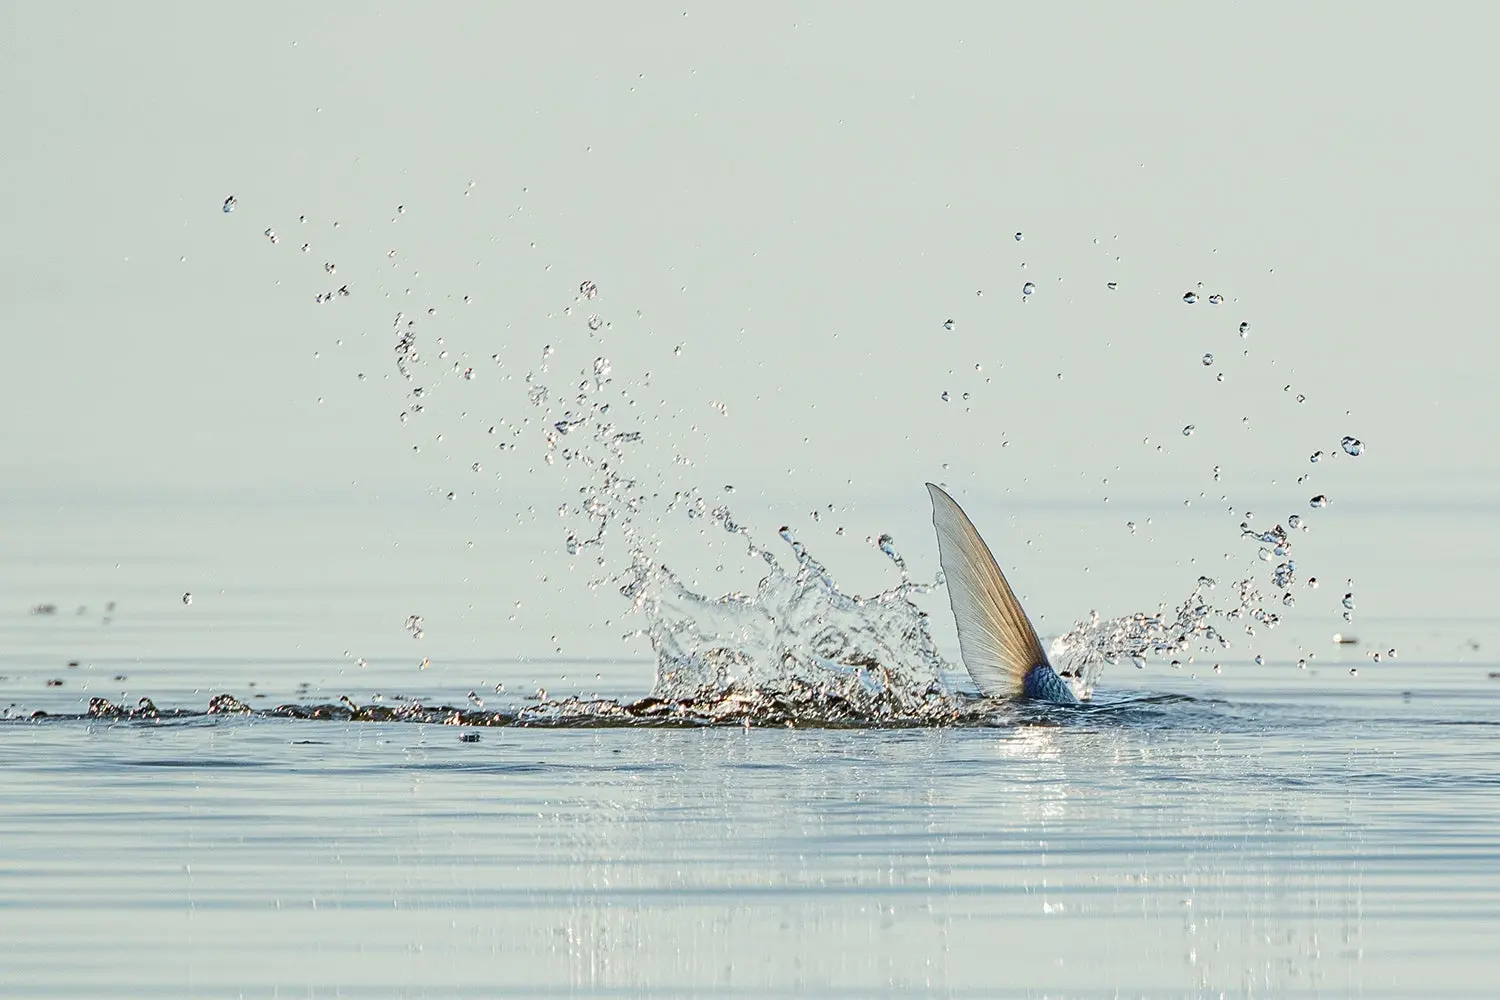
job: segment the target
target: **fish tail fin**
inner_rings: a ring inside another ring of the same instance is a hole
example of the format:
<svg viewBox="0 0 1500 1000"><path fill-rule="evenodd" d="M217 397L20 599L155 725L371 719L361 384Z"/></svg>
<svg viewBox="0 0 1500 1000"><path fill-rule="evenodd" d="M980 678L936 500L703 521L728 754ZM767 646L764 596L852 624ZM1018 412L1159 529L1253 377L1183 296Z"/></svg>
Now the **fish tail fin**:
<svg viewBox="0 0 1500 1000"><path fill-rule="evenodd" d="M1067 683L1052 670L1033 627L983 539L959 505L941 488L928 482L940 558L957 627L961 654L966 669L983 694L993 697L1030 697L1048 700L1063 700L1053 687L1067 688Z"/></svg>

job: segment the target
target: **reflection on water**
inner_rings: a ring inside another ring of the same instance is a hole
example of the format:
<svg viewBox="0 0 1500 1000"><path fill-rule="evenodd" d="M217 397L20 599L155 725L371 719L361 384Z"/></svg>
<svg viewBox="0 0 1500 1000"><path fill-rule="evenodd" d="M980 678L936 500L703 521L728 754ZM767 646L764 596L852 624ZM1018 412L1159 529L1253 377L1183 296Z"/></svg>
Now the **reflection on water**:
<svg viewBox="0 0 1500 1000"><path fill-rule="evenodd" d="M1356 693L1332 681L1295 692L1253 688L1236 697L1118 696L1084 712L1041 712L980 726L913 729L691 728L487 729L234 715L132 721L81 719L0 723L8 787L0 821L0 919L7 944L0 968L12 996L495 996L645 991L672 995L1197 996L1481 996L1492 979L1491 941L1500 924L1498 685L1469 668L1430 667L1428 694L1403 691L1401 673L1369 677Z"/></svg>

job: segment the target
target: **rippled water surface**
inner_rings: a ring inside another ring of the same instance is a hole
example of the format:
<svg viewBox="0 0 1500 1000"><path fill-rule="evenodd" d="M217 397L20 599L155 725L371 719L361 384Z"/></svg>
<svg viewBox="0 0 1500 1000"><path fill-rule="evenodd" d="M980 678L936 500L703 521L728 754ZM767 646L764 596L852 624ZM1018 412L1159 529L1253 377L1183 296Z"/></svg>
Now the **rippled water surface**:
<svg viewBox="0 0 1500 1000"><path fill-rule="evenodd" d="M509 710L535 704L531 684L628 701L646 694L649 661L448 656L424 672L408 657L351 664L258 652L297 635L291 586L240 623L215 619L211 595L192 606L213 628L143 609L145 584L102 625L103 602L36 616L10 585L0 695L13 718L0 724L5 785L0 811L0 972L6 996L456 997L597 994L801 996L1494 996L1500 903L1500 669L1484 655L1493 622L1403 624L1456 652L1373 664L1361 651L1325 650L1309 668L1228 660L1225 674L1113 667L1086 710L1006 710L958 725L887 729L747 724L499 728L273 716L276 705L422 704ZM85 718L89 698L101 696L129 709L144 695L171 718ZM228 691L259 711L253 715L202 715L210 697ZM353 594L324 610L324 622L342 622L363 599Z"/></svg>

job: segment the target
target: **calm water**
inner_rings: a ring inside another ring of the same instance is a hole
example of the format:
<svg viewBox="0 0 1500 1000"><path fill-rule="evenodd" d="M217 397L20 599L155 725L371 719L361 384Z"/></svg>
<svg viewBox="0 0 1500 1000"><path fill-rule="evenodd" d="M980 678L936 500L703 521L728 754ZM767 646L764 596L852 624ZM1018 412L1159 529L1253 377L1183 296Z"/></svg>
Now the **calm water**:
<svg viewBox="0 0 1500 1000"><path fill-rule="evenodd" d="M1322 647L1312 669L1226 658L1224 675L1113 667L1090 710L1030 713L1011 725L913 730L490 728L221 716L123 722L77 718L93 695L202 711L211 695L228 690L257 707L410 697L433 703L521 704L536 686L629 699L646 693L652 666L642 659L504 656L505 627L436 613L465 603L465 588L422 590L423 604L370 576L385 557L350 545L339 560L295 559L248 530L241 551L192 560L197 538L217 529L201 514L96 556L132 515L112 507L65 533L41 507L17 515L62 541L49 547L8 539L0 703L22 717L37 709L76 717L0 722L0 993L6 996L443 997L603 995L1166 997L1494 997L1500 989L1494 946L1500 918L1500 679L1492 679L1494 620L1386 622L1379 632L1413 636L1396 662L1371 663L1362 649ZM358 634L366 613L380 616L388 642L330 657L319 633ZM431 633L418 647L399 628L403 616L423 610ZM184 577L221 583L181 604ZM59 603L56 615L29 613L45 597ZM419 671L414 650L444 653Z"/></svg>

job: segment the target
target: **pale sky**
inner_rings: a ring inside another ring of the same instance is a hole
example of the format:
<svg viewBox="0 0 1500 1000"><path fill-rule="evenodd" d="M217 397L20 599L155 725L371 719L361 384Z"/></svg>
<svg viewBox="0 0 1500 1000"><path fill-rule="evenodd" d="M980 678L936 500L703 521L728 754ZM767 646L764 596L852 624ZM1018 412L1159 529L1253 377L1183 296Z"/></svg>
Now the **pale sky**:
<svg viewBox="0 0 1500 1000"><path fill-rule="evenodd" d="M651 457L677 485L735 486L734 509L762 535L832 502L857 536L892 529L925 575L936 565L922 481L948 483L995 544L1055 616L1176 598L1182 552L1141 553L1123 524L1228 494L1231 504L1305 505L1306 454L1354 433L1368 453L1320 466L1315 486L1346 510L1410 503L1431 523L1449 506L1496 499L1493 275L1499 271L1490 41L1497 16L1477 6L1251 7L963 4L893 14L854 4L254 5L17 3L0 10L0 182L8 196L0 274L9 349L0 479L7 497L172 495L299 497L360 487L411 500L472 485L469 429L517 410L519 379L555 344L555 385L595 354L608 355L621 384L653 374L639 398ZM435 398L428 427L404 427L391 347L397 309L477 358L504 355L511 384L482 367L474 405ZM469 510L534 548L554 544L557 525L516 511L556 509L561 486L527 454L485 462L506 477ZM1327 539L1352 551L1372 588L1386 539L1329 521ZM1119 568L1161 557L1160 582L1125 571L1059 595L1080 560ZM1426 533L1462 557L1474 544L1451 526ZM347 282L352 295L321 307L314 295ZM597 339L583 325L591 311L611 324ZM584 279L599 283L598 300L576 301ZM1390 582L1389 613L1413 598ZM1202 552L1222 551L1220 517Z"/></svg>

